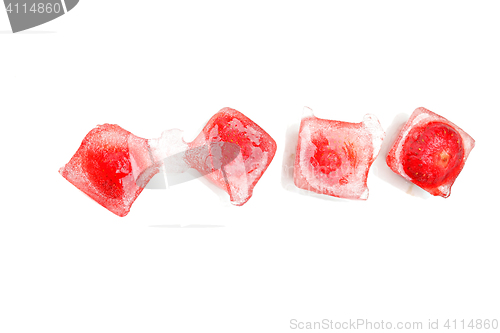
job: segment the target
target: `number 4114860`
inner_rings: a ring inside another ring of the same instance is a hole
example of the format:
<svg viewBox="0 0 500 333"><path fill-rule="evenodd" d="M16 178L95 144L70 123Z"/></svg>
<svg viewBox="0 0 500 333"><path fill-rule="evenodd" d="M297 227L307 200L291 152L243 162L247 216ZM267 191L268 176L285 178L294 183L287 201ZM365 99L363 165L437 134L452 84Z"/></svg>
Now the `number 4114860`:
<svg viewBox="0 0 500 333"><path fill-rule="evenodd" d="M468 323L464 320L456 321L458 320L449 320L449 319L445 322L444 327L448 329L464 329L468 328L473 329L498 329L499 325L497 319L490 320L488 319L484 319L470 320Z"/></svg>
<svg viewBox="0 0 500 333"><path fill-rule="evenodd" d="M14 12L15 14L22 13L45 13L49 14L54 13L59 13L61 10L61 5L58 3L33 3L29 9L26 3L22 4L16 3L13 6L10 2L6 9L9 14Z"/></svg>

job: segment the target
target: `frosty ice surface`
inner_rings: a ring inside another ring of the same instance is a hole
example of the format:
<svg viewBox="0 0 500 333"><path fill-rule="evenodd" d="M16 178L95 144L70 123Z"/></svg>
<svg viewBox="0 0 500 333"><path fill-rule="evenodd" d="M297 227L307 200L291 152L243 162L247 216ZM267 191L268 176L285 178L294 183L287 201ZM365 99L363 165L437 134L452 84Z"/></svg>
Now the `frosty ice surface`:
<svg viewBox="0 0 500 333"><path fill-rule="evenodd" d="M373 115L367 114L360 123L351 123L317 118L312 113L303 118L300 126L294 170L294 183L299 188L340 198L366 200L368 196L367 180L369 169L379 152L385 134L377 118Z"/></svg>
<svg viewBox="0 0 500 333"><path fill-rule="evenodd" d="M224 108L214 115L207 123L196 139L188 145L194 150L198 147L210 146L210 150L197 154L187 154L186 159L189 165L205 175L205 177L224 190L229 194L231 202L236 205L242 205L248 201L252 195L253 189L271 162L276 152L276 144L273 138L258 125L240 112L229 108Z"/></svg>

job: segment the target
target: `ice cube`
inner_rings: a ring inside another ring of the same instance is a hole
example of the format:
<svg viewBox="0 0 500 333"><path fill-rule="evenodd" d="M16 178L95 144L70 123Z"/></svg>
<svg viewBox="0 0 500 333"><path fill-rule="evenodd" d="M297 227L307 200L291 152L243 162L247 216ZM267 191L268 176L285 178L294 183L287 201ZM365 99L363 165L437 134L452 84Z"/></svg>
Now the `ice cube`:
<svg viewBox="0 0 500 333"><path fill-rule="evenodd" d="M116 125L105 124L96 127L87 134L78 150L67 164L59 171L63 177L104 207L119 216L127 215L132 204L152 177L162 169L165 173L163 178L167 179L167 173L183 173L191 167L196 169L204 176L226 191L230 196L231 202L236 205L243 205L252 195L254 187L274 157L276 150L276 144L272 138L254 122L236 110L225 108L212 117L197 138L191 143L184 142L181 130L174 129L163 132L160 138L147 140L136 136Z"/></svg>
<svg viewBox="0 0 500 333"><path fill-rule="evenodd" d="M312 112L302 118L300 127L294 169L294 183L299 188L322 194L341 198L366 200L368 196L367 177L371 165L379 153L385 134L377 118L370 114L365 115L361 123L352 123L333 120L321 119L314 116Z"/></svg>
<svg viewBox="0 0 500 333"><path fill-rule="evenodd" d="M89 132L83 140L79 148L67 164L59 170L60 174L71 183L98 203L118 216L124 216L128 214L133 203L139 195L151 177L159 171L160 164L153 160L147 140L136 136L117 125L105 124L98 126Z"/></svg>
<svg viewBox="0 0 500 333"><path fill-rule="evenodd" d="M474 139L459 127L440 115L421 107L416 109L401 130L386 158L387 165L396 173L435 196L449 197L453 184L463 168L468 157L475 144Z"/></svg>
<svg viewBox="0 0 500 333"><path fill-rule="evenodd" d="M276 152L276 144L272 137L259 126L240 112L229 108L224 108L214 115L207 123L195 140L189 144L190 150L185 159L189 165L197 170L213 183L224 190L229 194L231 203L238 206L242 205L248 201L252 195L253 189L271 162ZM207 147L202 150L198 147Z"/></svg>

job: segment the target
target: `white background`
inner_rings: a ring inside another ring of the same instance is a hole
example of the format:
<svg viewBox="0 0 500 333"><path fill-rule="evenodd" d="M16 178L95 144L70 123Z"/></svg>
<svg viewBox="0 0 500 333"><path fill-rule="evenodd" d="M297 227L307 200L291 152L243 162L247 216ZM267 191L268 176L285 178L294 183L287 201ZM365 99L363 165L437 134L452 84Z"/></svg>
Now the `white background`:
<svg viewBox="0 0 500 333"><path fill-rule="evenodd" d="M19 34L11 34L6 12L0 11L0 77L2 209L0 228L0 332L289 332L291 319L302 321L365 319L373 321L419 321L455 319L500 319L498 179L498 115L500 111L500 6L495 1L344 1L227 2L213 1L83 1L61 18ZM88 131L98 124L116 123L140 137L153 138L169 128L185 129L187 140L193 139L212 115L226 105L244 113L271 134L279 146L274 160L256 187L252 199L242 207L232 207L198 179L167 190L144 190L127 217L119 218L86 197L57 173L59 168L69 161ZM417 107L424 106L462 127L477 142L448 199L429 196L390 173L381 154L369 173L370 198L364 202L346 201L285 190L280 182L287 126L298 119L305 104L323 118L359 122L367 112L377 115L388 136L381 151L387 151L395 131Z"/></svg>

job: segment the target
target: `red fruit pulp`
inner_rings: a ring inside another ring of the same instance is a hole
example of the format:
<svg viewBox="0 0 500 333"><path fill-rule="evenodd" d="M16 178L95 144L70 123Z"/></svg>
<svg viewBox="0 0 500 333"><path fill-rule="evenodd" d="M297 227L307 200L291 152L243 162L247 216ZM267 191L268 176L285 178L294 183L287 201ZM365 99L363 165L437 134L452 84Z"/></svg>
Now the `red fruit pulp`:
<svg viewBox="0 0 500 333"><path fill-rule="evenodd" d="M456 130L448 125L441 122L431 122L422 127L417 127L412 129L407 137L403 147L403 168L406 174L413 180L420 185L427 186L439 186L451 179L455 179L460 172L460 166L464 156L463 143L459 134Z"/></svg>
<svg viewBox="0 0 500 333"><path fill-rule="evenodd" d="M252 155L252 147L257 147L265 144L258 141L258 133L253 133L251 127L252 126L242 114L237 114L235 109L232 114L228 113L220 113L218 117L213 120L213 123L209 124L206 129L209 134L213 128L217 126L218 131L218 136L216 141L227 142L233 143L239 146L244 162Z"/></svg>
<svg viewBox="0 0 500 333"><path fill-rule="evenodd" d="M320 137L311 139L311 141L316 147L316 152L310 159L311 164L320 172L328 175L332 172L336 172L341 167L343 163L349 163L354 169L357 160L355 151L352 143L348 142L342 142L340 146L336 146L330 145L327 139L323 136Z"/></svg>
<svg viewBox="0 0 500 333"><path fill-rule="evenodd" d="M85 167L90 181L101 191L101 193L109 198L115 199L123 196L124 192L122 179L127 176L128 176L132 169L129 154L128 148L112 147L100 147L99 149L94 151L90 150L87 152L86 167Z"/></svg>

